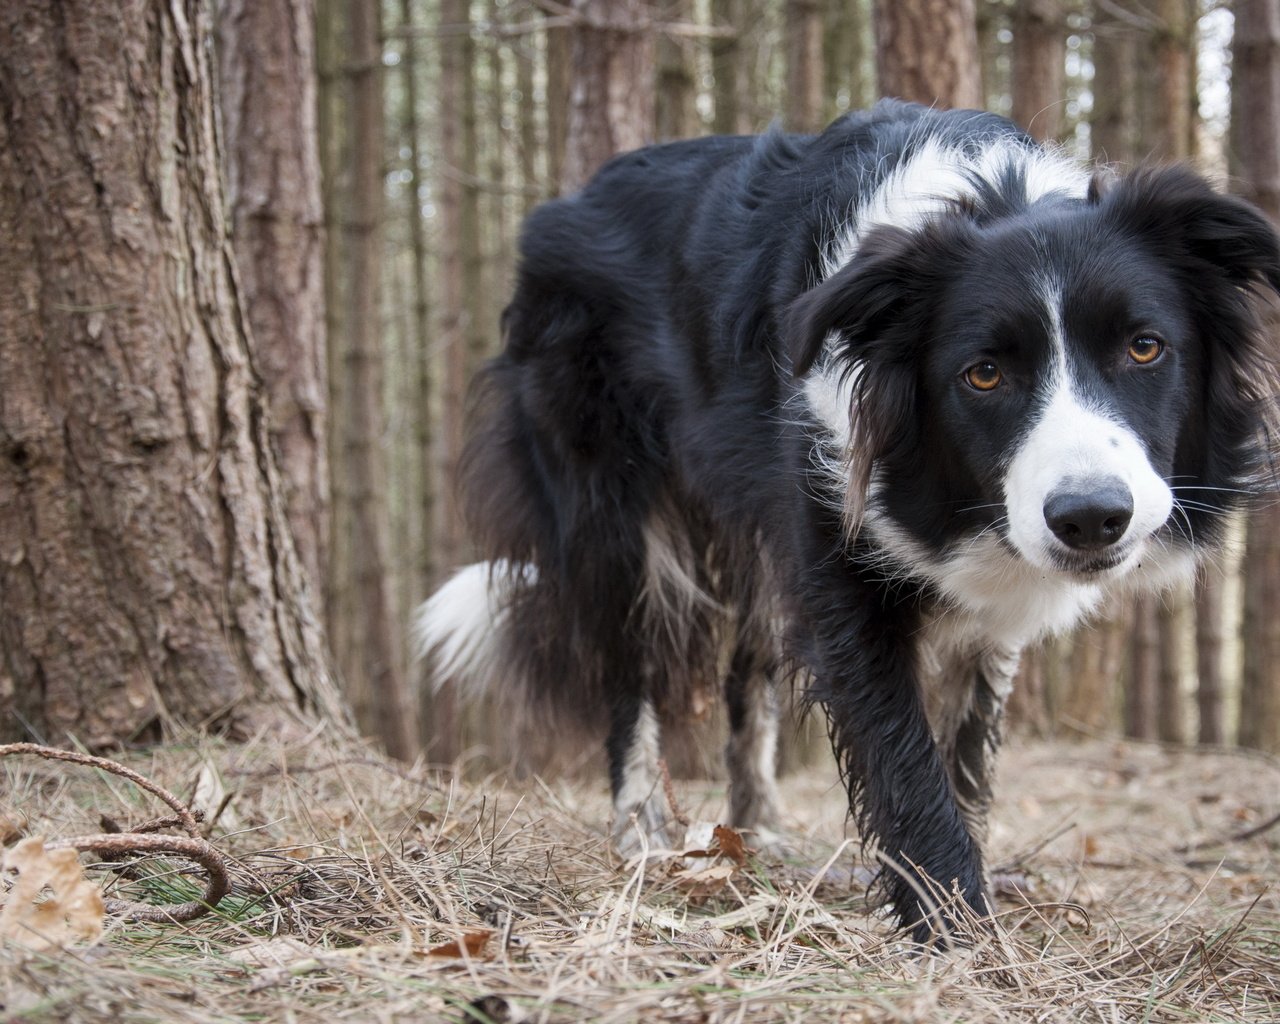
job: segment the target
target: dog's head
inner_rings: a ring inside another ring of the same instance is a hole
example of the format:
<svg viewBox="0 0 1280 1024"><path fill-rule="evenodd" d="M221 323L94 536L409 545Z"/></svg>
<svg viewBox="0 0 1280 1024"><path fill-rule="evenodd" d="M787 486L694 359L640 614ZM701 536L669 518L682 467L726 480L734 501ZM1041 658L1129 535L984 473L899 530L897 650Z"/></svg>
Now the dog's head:
<svg viewBox="0 0 1280 1024"><path fill-rule="evenodd" d="M821 373L846 380L851 420L847 509L855 528L866 506L936 556L979 534L999 536L1003 548L1046 574L1101 581L1123 575L1155 548L1192 547L1210 535L1265 453L1274 377L1253 292L1260 284L1280 293L1280 241L1266 219L1246 202L1216 193L1197 175L1180 167L1136 172L1081 199L1052 198L990 216L959 208L910 231L881 227L868 233L851 262L795 302L788 322L794 370L803 375L828 351Z"/></svg>

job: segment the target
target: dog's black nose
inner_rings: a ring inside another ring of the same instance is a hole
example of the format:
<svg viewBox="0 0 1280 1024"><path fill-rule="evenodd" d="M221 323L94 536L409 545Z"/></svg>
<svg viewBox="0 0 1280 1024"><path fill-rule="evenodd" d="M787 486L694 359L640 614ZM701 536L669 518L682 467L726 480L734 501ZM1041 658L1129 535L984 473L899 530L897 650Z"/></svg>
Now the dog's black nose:
<svg viewBox="0 0 1280 1024"><path fill-rule="evenodd" d="M1055 536L1069 547L1079 550L1098 550L1112 545L1123 536L1133 514L1133 497L1128 487L1118 480L1108 480L1099 484L1086 487L1077 485L1052 493L1046 501L1043 510L1046 523Z"/></svg>

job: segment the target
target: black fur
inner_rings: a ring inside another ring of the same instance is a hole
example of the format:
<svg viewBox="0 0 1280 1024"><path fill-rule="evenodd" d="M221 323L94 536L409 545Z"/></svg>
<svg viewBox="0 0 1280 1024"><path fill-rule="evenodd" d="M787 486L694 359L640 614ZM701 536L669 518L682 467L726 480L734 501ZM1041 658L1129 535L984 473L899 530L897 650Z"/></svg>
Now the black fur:
<svg viewBox="0 0 1280 1024"><path fill-rule="evenodd" d="M731 712L741 721L741 679L772 671L780 657L801 668L824 707L859 828L903 873L886 872L887 895L902 921L930 934L916 891L922 871L986 912L980 837L1002 704L984 649L956 655L954 684L972 690L946 737L930 731L919 646L923 628L950 605L921 566L888 556L847 518L874 477L876 513L942 563L984 531L1001 532L1001 475L1036 408L1048 334L1032 271L1047 267L1063 285L1064 332L1081 353L1080 385L1137 430L1157 472L1193 498L1161 530L1165 545L1209 544L1261 455L1257 431L1268 377L1250 290L1258 282L1280 289L1280 247L1263 217L1181 169L1145 170L1076 198L1052 195L1030 203L1017 166L923 225L883 226L868 234L849 263L822 282L822 253L856 207L929 138L968 153L1000 142L1032 152L1034 144L1004 119L887 102L814 135L711 138L645 149L612 160L580 194L543 205L526 222L517 290L504 318L506 349L481 374L461 481L470 525L482 553L499 565L537 567L509 589L503 655L534 698L557 714L607 729L616 791L642 699L677 714L691 687L713 675L731 644ZM854 452L844 452L804 398L805 376L816 368L856 370ZM658 593L645 565L656 528L707 601ZM1153 373L1117 362L1111 351L1125 330L1155 325L1171 341L1168 356ZM961 370L982 358L998 358L1012 386L982 396L958 383ZM830 462L847 465L846 482L832 477Z"/></svg>

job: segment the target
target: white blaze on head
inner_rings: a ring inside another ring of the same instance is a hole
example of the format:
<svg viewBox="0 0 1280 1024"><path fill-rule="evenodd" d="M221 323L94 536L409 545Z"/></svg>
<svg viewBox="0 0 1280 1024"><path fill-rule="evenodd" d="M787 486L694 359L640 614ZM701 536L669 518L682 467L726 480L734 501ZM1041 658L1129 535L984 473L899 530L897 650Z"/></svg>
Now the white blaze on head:
<svg viewBox="0 0 1280 1024"><path fill-rule="evenodd" d="M1051 361L1044 406L1012 458L1003 484L1011 542L1023 557L1041 569L1057 571L1092 560L1109 568L1130 568L1140 560L1152 534L1166 522L1173 508L1172 490L1151 465L1144 445L1132 429L1106 410L1092 405L1079 394L1073 378L1062 329L1060 288L1046 286L1043 293L1049 313ZM1061 509L1080 509L1082 524L1091 512L1100 516L1111 505L1118 512L1104 539L1087 545L1071 532L1070 515L1054 515Z"/></svg>

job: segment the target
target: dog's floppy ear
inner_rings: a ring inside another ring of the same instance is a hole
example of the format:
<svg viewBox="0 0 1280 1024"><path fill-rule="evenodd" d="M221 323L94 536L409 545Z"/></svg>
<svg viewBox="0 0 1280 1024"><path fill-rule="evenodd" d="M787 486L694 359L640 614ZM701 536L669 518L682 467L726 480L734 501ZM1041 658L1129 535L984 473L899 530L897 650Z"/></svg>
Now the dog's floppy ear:
<svg viewBox="0 0 1280 1024"><path fill-rule="evenodd" d="M843 501L845 526L851 537L859 530L874 464L915 447L918 426L915 414L915 352L924 343L940 286L938 279L950 262L963 231L935 222L915 231L882 226L866 234L852 260L827 279L795 300L787 313L786 337L796 378L805 375L819 359L829 336L834 333L833 352L842 372L860 368L853 387L849 441L843 456L848 468Z"/></svg>
<svg viewBox="0 0 1280 1024"><path fill-rule="evenodd" d="M793 302L786 315L785 340L791 358L794 377L803 377L816 362L830 333L837 332L841 335L840 348L848 354L856 354L861 342L875 336L879 330L909 306L913 279L912 255L915 239L912 234L897 228L880 227L862 240L857 253L846 265Z"/></svg>
<svg viewBox="0 0 1280 1024"><path fill-rule="evenodd" d="M1111 208L1118 222L1151 245L1164 263L1180 275L1205 350L1205 444L1188 469L1215 486L1263 486L1269 490L1276 485L1276 438L1280 436L1280 412L1275 397L1280 385L1280 371L1256 292L1264 288L1280 295L1280 238L1268 219L1247 201L1215 192L1206 181L1187 168L1175 166L1134 171L1102 198L1102 206Z"/></svg>
<svg viewBox="0 0 1280 1024"><path fill-rule="evenodd" d="M1142 235L1172 245L1201 265L1193 270L1200 274L1217 272L1233 284L1245 288L1262 283L1280 295L1280 239L1269 220L1256 208L1238 197L1218 193L1202 178L1187 167L1176 165L1135 170L1100 198L1103 204L1111 207L1119 221Z"/></svg>

